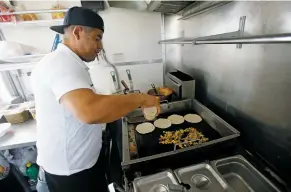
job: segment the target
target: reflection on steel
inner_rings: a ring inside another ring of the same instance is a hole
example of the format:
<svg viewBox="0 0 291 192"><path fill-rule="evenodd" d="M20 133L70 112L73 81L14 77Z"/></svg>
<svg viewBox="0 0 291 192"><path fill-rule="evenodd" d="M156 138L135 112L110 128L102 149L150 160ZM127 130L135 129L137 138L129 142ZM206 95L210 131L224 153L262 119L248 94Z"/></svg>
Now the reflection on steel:
<svg viewBox="0 0 291 192"><path fill-rule="evenodd" d="M287 33L289 34L281 34L263 35L251 36L226 38L216 39L196 40L195 43L196 45L205 44L263 44L282 43L291 43L291 33Z"/></svg>
<svg viewBox="0 0 291 192"><path fill-rule="evenodd" d="M285 34L280 34L260 35L247 36L241 37L219 38L215 38L201 39L205 37L201 37L194 39L187 39L183 40L179 39L175 39L165 40L159 41L159 44L193 44L197 45L204 44L263 44L284 43L291 43L291 33L287 33ZM219 34L222 35L224 34Z"/></svg>
<svg viewBox="0 0 291 192"><path fill-rule="evenodd" d="M185 20L197 15L204 13L216 8L224 5L233 1L223 1L221 2L212 2L214 3L218 3L213 5L212 5L206 8L199 10L199 7L194 7L194 9L198 9L198 11L194 11L189 13L178 19L179 20Z"/></svg>

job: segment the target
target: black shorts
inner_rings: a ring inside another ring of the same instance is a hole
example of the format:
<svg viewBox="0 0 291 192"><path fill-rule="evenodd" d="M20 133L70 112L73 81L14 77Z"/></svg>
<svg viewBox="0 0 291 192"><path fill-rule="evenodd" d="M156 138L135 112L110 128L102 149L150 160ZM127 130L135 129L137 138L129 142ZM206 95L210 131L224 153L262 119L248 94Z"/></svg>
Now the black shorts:
<svg viewBox="0 0 291 192"><path fill-rule="evenodd" d="M108 192L107 182L105 176L105 172L104 155L101 151L97 162L92 168L73 174L69 176L63 176L55 175L45 172L45 176L48 187L50 191L51 192Z"/></svg>

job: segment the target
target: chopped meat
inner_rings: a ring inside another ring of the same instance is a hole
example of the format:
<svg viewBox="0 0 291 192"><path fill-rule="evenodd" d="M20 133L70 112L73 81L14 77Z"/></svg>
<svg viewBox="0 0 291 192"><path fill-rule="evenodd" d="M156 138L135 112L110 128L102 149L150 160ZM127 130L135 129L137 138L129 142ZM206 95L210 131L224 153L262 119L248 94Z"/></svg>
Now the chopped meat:
<svg viewBox="0 0 291 192"><path fill-rule="evenodd" d="M209 139L205 137L204 136L203 134L194 128L190 127L192 128L188 128L175 131L165 131L164 130L163 135L160 136L159 143L162 144L172 144L177 145L181 148L187 147L203 143L208 141Z"/></svg>

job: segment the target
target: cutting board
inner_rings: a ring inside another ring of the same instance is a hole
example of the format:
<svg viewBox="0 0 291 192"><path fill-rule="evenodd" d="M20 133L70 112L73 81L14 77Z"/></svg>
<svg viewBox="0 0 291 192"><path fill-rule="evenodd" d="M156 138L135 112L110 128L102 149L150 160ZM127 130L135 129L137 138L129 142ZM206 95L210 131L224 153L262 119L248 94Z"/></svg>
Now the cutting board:
<svg viewBox="0 0 291 192"><path fill-rule="evenodd" d="M127 75L126 70L128 69L130 70L135 90L138 89L142 92L146 92L151 88L151 84L154 83L158 87L163 86L163 63L154 63L152 64L136 64L117 66L116 67L119 74L119 81L124 80L129 87L130 84ZM115 92L115 89L110 72L115 70L109 65L91 65L89 71L95 88L97 93L104 94L111 94ZM122 89L124 87L120 84Z"/></svg>

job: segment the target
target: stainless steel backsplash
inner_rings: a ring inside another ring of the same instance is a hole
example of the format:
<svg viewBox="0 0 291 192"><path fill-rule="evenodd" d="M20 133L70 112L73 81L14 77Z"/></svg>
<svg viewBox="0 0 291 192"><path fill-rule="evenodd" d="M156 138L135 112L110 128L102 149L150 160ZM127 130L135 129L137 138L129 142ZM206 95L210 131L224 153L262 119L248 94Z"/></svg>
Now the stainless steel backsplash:
<svg viewBox="0 0 291 192"><path fill-rule="evenodd" d="M242 140L250 151L260 157L282 177L287 177L290 172L286 167L291 160L291 44L273 44L255 45L243 45L241 49L237 49L235 45L165 45L165 73L177 69L192 75L196 80L196 98L207 106L211 106L228 121L241 131ZM238 30L240 16L246 16L245 35L250 34L255 35L291 32L291 2L266 2L258 1L233 2L206 13L194 17L184 21L178 21L179 16L165 15L164 20L165 39L181 37L184 32L184 37L198 37L230 32Z"/></svg>

